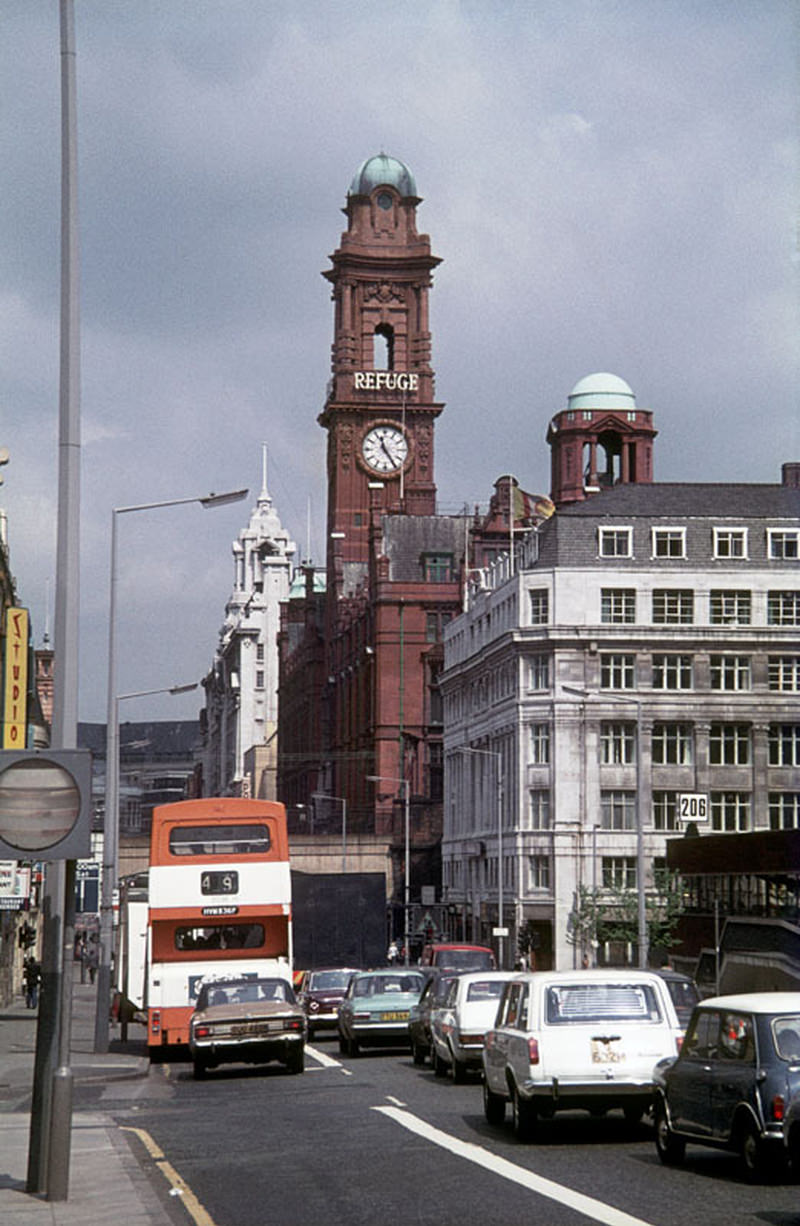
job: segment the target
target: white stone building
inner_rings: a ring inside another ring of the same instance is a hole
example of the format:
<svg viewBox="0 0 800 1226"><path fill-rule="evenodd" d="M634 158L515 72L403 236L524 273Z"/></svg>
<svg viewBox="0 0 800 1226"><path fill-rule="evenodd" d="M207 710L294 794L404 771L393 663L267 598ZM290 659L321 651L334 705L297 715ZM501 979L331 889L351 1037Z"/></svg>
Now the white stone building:
<svg viewBox="0 0 800 1226"><path fill-rule="evenodd" d="M444 899L460 921L459 935L487 941L502 918L507 963L514 956L523 923L537 935L539 966L573 967L587 958L637 958L636 948L611 950L574 933L571 917L582 887L598 900L615 885L637 891L641 863L648 892L668 838L683 832L677 797L693 793L708 799L707 832L800 828L800 465L785 464L783 485L658 484L597 472L597 449L607 448L612 461L629 444L618 436L641 415L628 386L610 376L594 376L578 385L580 402L553 418L548 437L563 440L575 421L595 437L578 439L576 460L591 454L582 496L565 498L556 475L552 496L558 512L516 542L513 572L507 556L477 577L468 594L468 607L445 631L444 703L445 801L442 854Z"/></svg>
<svg viewBox="0 0 800 1226"><path fill-rule="evenodd" d="M288 599L295 546L272 504L267 485L267 461L264 447L262 488L248 523L233 544L234 586L226 608L213 665L203 682L207 699L200 718L203 736L202 791L204 795L247 795L275 799L278 697L278 656L277 641L281 602Z"/></svg>

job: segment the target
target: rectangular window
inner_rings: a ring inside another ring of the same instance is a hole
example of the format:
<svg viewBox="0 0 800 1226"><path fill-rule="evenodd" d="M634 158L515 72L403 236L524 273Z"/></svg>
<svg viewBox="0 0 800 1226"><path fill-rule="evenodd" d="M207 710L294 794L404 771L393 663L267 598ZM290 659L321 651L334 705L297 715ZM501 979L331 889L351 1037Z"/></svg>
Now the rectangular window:
<svg viewBox="0 0 800 1226"><path fill-rule="evenodd" d="M547 723L531 725L530 734L530 765L545 765L549 763L550 729Z"/></svg>
<svg viewBox="0 0 800 1226"><path fill-rule="evenodd" d="M769 689L773 691L790 692L800 692L800 656L777 656L768 658L768 668Z"/></svg>
<svg viewBox="0 0 800 1226"><path fill-rule="evenodd" d="M530 828L534 830L544 830L549 829L551 824L550 811L550 796L549 791L542 789L531 789L529 793L529 802Z"/></svg>
<svg viewBox="0 0 800 1226"><path fill-rule="evenodd" d="M769 817L771 830L800 829L800 793L782 793L777 792L769 794Z"/></svg>
<svg viewBox="0 0 800 1226"><path fill-rule="evenodd" d="M664 690L687 690L692 688L692 659L690 655L668 654L658 654L653 656L652 663L652 683L653 689Z"/></svg>
<svg viewBox="0 0 800 1226"><path fill-rule="evenodd" d="M429 612L425 614L425 636L427 642L437 642L440 636L439 621L439 615L435 612Z"/></svg>
<svg viewBox="0 0 800 1226"><path fill-rule="evenodd" d="M750 656L735 656L711 655L710 660L710 685L712 690L723 690L734 691L749 690L751 686L751 667Z"/></svg>
<svg viewBox="0 0 800 1226"><path fill-rule="evenodd" d="M712 723L710 727L709 744L709 761L711 765L742 766L750 765L750 725L744 724Z"/></svg>
<svg viewBox="0 0 800 1226"><path fill-rule="evenodd" d="M636 739L636 724L617 722L602 722L600 739L601 763L605 765L629 765L635 763Z"/></svg>
<svg viewBox="0 0 800 1226"><path fill-rule="evenodd" d="M545 690L549 689L549 657L544 655L537 655L530 658L528 666L528 688L531 690Z"/></svg>
<svg viewBox="0 0 800 1226"><path fill-rule="evenodd" d="M710 594L710 625L749 625L751 621L751 592L736 590L712 590Z"/></svg>
<svg viewBox="0 0 800 1226"><path fill-rule="evenodd" d="M599 532L599 553L601 557L632 557L632 527L600 527Z"/></svg>
<svg viewBox="0 0 800 1226"><path fill-rule="evenodd" d="M657 558L682 558L686 557L685 546L685 528L679 527L652 528L652 557Z"/></svg>
<svg viewBox="0 0 800 1226"><path fill-rule="evenodd" d="M770 724L768 740L769 748L769 765L774 766L800 766L800 724Z"/></svg>
<svg viewBox="0 0 800 1226"><path fill-rule="evenodd" d="M453 578L453 554L422 554L422 564L424 581L430 583L442 583L451 582Z"/></svg>
<svg viewBox="0 0 800 1226"><path fill-rule="evenodd" d="M713 549L715 558L726 558L742 559L747 557L747 529L742 527L732 528L724 528L714 527L713 532Z"/></svg>
<svg viewBox="0 0 800 1226"><path fill-rule="evenodd" d="M794 529L767 529L768 557L775 560L797 560L800 556L800 530Z"/></svg>
<svg viewBox="0 0 800 1226"><path fill-rule="evenodd" d="M632 890L637 888L636 857L613 856L604 857L602 859L602 880L604 889Z"/></svg>
<svg viewBox="0 0 800 1226"><path fill-rule="evenodd" d="M601 688L608 689L635 689L635 656L631 654L603 654L601 656Z"/></svg>
<svg viewBox="0 0 800 1226"><path fill-rule="evenodd" d="M653 816L654 826L657 831L675 831L681 828L678 814L677 797L677 792L670 790L653 790Z"/></svg>
<svg viewBox="0 0 800 1226"><path fill-rule="evenodd" d="M258 669L255 674L255 689L264 689L264 670Z"/></svg>
<svg viewBox="0 0 800 1226"><path fill-rule="evenodd" d="M602 790L601 795L601 825L604 830L636 830L636 793L617 790Z"/></svg>
<svg viewBox="0 0 800 1226"><path fill-rule="evenodd" d="M800 591L769 591L767 603L767 624L772 625L781 625L796 626L800 625Z"/></svg>
<svg viewBox="0 0 800 1226"><path fill-rule="evenodd" d="M693 760L692 749L693 745L692 728L688 723L654 723L652 734L652 760L654 765L691 765Z"/></svg>
<svg viewBox="0 0 800 1226"><path fill-rule="evenodd" d="M694 594L692 590L678 589L654 589L652 596L652 619L655 624L692 624L694 619Z"/></svg>
<svg viewBox="0 0 800 1226"><path fill-rule="evenodd" d="M601 622L605 624L634 624L636 617L636 594L635 589L601 589Z"/></svg>
<svg viewBox="0 0 800 1226"><path fill-rule="evenodd" d="M712 829L719 832L742 832L750 829L750 797L749 793L729 792L711 792L711 817Z"/></svg>
<svg viewBox="0 0 800 1226"><path fill-rule="evenodd" d="M547 624L549 620L549 593L547 589L535 589L530 591L530 604L531 624L536 625L540 625Z"/></svg>
<svg viewBox="0 0 800 1226"><path fill-rule="evenodd" d="M550 889L550 857L546 855L531 855L529 858L529 885L530 889Z"/></svg>

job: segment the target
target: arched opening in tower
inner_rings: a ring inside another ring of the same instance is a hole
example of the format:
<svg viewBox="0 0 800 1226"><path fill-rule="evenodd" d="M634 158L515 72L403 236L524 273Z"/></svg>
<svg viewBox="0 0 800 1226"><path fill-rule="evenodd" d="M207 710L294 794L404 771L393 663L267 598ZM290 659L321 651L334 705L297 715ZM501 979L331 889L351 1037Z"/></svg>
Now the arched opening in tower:
<svg viewBox="0 0 800 1226"><path fill-rule="evenodd" d="M373 370L394 370L394 331L390 324L382 323L375 327L373 350Z"/></svg>

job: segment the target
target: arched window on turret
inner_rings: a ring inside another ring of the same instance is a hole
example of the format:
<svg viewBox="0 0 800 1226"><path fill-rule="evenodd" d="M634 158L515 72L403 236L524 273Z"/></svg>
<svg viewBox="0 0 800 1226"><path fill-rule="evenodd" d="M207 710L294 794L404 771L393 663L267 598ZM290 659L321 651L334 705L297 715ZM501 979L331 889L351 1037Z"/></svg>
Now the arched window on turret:
<svg viewBox="0 0 800 1226"><path fill-rule="evenodd" d="M373 369L378 370L394 370L394 331L390 324L381 323L376 326L374 335L373 358Z"/></svg>

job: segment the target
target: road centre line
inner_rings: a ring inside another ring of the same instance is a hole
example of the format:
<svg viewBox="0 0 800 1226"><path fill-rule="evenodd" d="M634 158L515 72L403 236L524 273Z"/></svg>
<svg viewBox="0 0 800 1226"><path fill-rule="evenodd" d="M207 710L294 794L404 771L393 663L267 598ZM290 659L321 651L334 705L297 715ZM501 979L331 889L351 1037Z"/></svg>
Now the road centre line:
<svg viewBox="0 0 800 1226"><path fill-rule="evenodd" d="M148 1132L143 1129L127 1126L121 1126L121 1131L130 1132L137 1136L158 1168L171 1185L174 1194L180 1195L182 1203L197 1226L215 1226L214 1220L176 1170L167 1160L163 1152Z"/></svg>
<svg viewBox="0 0 800 1226"><path fill-rule="evenodd" d="M411 1132L436 1145L499 1176L568 1207L608 1226L651 1226L642 1220L595 1199L529 1171L470 1142L465 1142L428 1124L411 1113L391 1106L374 1106L373 1110L385 1115Z"/></svg>

